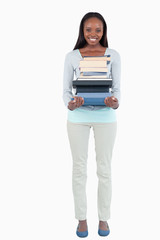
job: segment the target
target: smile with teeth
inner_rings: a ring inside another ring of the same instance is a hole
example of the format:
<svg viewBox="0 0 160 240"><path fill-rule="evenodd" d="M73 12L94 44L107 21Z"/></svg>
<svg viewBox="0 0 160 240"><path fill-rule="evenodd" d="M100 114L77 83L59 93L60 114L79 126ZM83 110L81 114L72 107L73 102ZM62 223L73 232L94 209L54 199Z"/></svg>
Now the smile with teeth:
<svg viewBox="0 0 160 240"><path fill-rule="evenodd" d="M89 40L94 42L95 41L98 39L94 38L89 38Z"/></svg>

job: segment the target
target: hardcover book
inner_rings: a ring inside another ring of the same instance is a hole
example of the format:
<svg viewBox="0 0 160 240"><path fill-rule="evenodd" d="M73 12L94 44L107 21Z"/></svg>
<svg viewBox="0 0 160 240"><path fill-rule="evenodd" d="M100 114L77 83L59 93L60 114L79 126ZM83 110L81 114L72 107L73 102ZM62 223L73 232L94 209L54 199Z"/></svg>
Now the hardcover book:
<svg viewBox="0 0 160 240"><path fill-rule="evenodd" d="M76 96L80 96L84 98L84 105L105 105L104 100L107 96L111 96L110 89L112 86L112 78L108 78L107 75L108 69L106 65L110 63L111 59L110 55L106 55L104 56L87 56L82 58L84 59L80 61L79 69L80 71L80 77L79 77L75 80L73 80L72 85L76 90Z"/></svg>
<svg viewBox="0 0 160 240"><path fill-rule="evenodd" d="M111 95L110 91L109 93L106 93L102 92L104 93L79 93L76 95L84 98L84 104L82 105L105 105L104 101L106 97L110 97Z"/></svg>

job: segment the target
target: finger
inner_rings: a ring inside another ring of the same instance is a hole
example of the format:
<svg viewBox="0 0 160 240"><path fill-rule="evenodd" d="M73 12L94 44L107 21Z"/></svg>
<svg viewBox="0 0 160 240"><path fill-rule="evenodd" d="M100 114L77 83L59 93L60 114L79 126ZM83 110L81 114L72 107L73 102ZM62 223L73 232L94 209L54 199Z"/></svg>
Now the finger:
<svg viewBox="0 0 160 240"><path fill-rule="evenodd" d="M75 97L76 102L74 103L76 103L76 107L79 107L80 105L80 97Z"/></svg>
<svg viewBox="0 0 160 240"><path fill-rule="evenodd" d="M113 101L117 102L118 101L117 98L116 98L113 96L111 97Z"/></svg>
<svg viewBox="0 0 160 240"><path fill-rule="evenodd" d="M83 102L83 98L82 97L78 97L77 100L77 106L80 107L81 106Z"/></svg>
<svg viewBox="0 0 160 240"><path fill-rule="evenodd" d="M69 105L71 108L76 107L76 102L70 102Z"/></svg>
<svg viewBox="0 0 160 240"><path fill-rule="evenodd" d="M109 107L111 107L113 103L112 99L113 98L109 97L108 102Z"/></svg>
<svg viewBox="0 0 160 240"><path fill-rule="evenodd" d="M105 100L107 107L108 105L108 96Z"/></svg>
<svg viewBox="0 0 160 240"><path fill-rule="evenodd" d="M108 107L109 105L109 97L105 98L105 103Z"/></svg>
<svg viewBox="0 0 160 240"><path fill-rule="evenodd" d="M77 97L76 100L76 106L79 107L79 97Z"/></svg>
<svg viewBox="0 0 160 240"><path fill-rule="evenodd" d="M75 96L74 95L72 103L76 103L76 105L78 101L78 97L76 96Z"/></svg>
<svg viewBox="0 0 160 240"><path fill-rule="evenodd" d="M110 107L115 108L119 107L118 106L118 99L113 96L112 97L112 106ZM113 100L113 98L114 98L114 99Z"/></svg>
<svg viewBox="0 0 160 240"><path fill-rule="evenodd" d="M70 103L75 103L76 101L76 97L72 97Z"/></svg>
<svg viewBox="0 0 160 240"><path fill-rule="evenodd" d="M115 101L115 97L112 96L111 98L114 102Z"/></svg>
<svg viewBox="0 0 160 240"><path fill-rule="evenodd" d="M108 107L112 107L114 100L113 102L112 97L109 97L108 100Z"/></svg>
<svg viewBox="0 0 160 240"><path fill-rule="evenodd" d="M81 100L80 98L81 101L80 102L81 106L84 102L84 100L81 96Z"/></svg>

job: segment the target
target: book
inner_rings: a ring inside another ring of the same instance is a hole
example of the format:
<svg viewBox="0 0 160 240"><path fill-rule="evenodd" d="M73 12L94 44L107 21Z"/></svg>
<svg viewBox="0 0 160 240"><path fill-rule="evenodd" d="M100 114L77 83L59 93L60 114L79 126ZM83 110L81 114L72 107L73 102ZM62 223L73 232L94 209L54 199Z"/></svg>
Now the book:
<svg viewBox="0 0 160 240"><path fill-rule="evenodd" d="M105 60L101 61L103 60L99 61L98 59L98 61L94 60L95 61L91 60L89 61L81 60L79 65L80 69L82 67L97 67L95 68L100 67L106 67L107 64Z"/></svg>
<svg viewBox="0 0 160 240"><path fill-rule="evenodd" d="M106 104L104 102L104 98L84 98L84 102L83 106L89 105L100 106L106 106ZM71 98L71 100L74 100L74 98Z"/></svg>
<svg viewBox="0 0 160 240"><path fill-rule="evenodd" d="M80 96L84 98L86 97L89 98L105 98L112 95L111 94L110 92L106 93L107 92L96 93L86 92L84 93L77 93L77 96Z"/></svg>
<svg viewBox="0 0 160 240"><path fill-rule="evenodd" d="M80 78L86 78L87 75L87 78L107 78L107 73L105 72L81 72L80 75L79 79Z"/></svg>
<svg viewBox="0 0 160 240"><path fill-rule="evenodd" d="M108 71L107 67L80 67L80 72L108 72Z"/></svg>
<svg viewBox="0 0 160 240"><path fill-rule="evenodd" d="M90 60L95 61L93 60L99 61L103 60L107 61L111 61L110 55L105 55L103 56L85 56L82 58L86 61L92 61Z"/></svg>
<svg viewBox="0 0 160 240"><path fill-rule="evenodd" d="M104 93L78 93L77 96L83 97L84 101L84 104L82 105L105 105L104 101L106 97L110 97L111 95L110 91L109 93L102 92Z"/></svg>
<svg viewBox="0 0 160 240"><path fill-rule="evenodd" d="M80 96L84 98L84 105L105 105L104 100L107 96L111 96L111 92L109 91L112 85L112 78L108 78L107 75L108 70L107 65L111 60L110 55L107 55L103 56L89 56L83 57L83 60L81 60L79 65L80 75L76 80L73 80L72 85L74 89L75 87L77 96Z"/></svg>
<svg viewBox="0 0 160 240"><path fill-rule="evenodd" d="M83 79L81 80L85 79L89 80L90 79L102 79L102 80L107 78L107 77L106 73L105 75L94 75L96 76L92 75L90 75L84 74L86 75L82 75L78 78L76 79L78 80Z"/></svg>
<svg viewBox="0 0 160 240"><path fill-rule="evenodd" d="M110 80L92 80L94 81L88 80L74 80L76 81L72 81L72 84L73 88L77 88L78 86L89 87L101 86L102 88L102 86L105 87L109 87L109 89L112 85L112 81Z"/></svg>
<svg viewBox="0 0 160 240"><path fill-rule="evenodd" d="M96 80L94 78L93 82L92 80L73 80L72 82L74 87L75 86L92 86L92 85L96 86L100 86L105 85L103 86L110 84L108 85L112 84L112 80L111 79L105 80L100 80L102 79L98 80L100 79Z"/></svg>
<svg viewBox="0 0 160 240"><path fill-rule="evenodd" d="M84 100L84 104L82 105L87 106L87 105L98 106L106 106L106 104L104 102L104 98L97 98L99 99L95 98L85 98Z"/></svg>
<svg viewBox="0 0 160 240"><path fill-rule="evenodd" d="M87 92L96 93L105 92L109 92L109 86L76 86L76 94L79 93L83 93Z"/></svg>
<svg viewBox="0 0 160 240"><path fill-rule="evenodd" d="M105 55L103 56L84 56L83 59L85 61L100 61L105 60L107 63L108 65L111 61L111 59L110 55Z"/></svg>
<svg viewBox="0 0 160 240"><path fill-rule="evenodd" d="M80 77L75 80L72 81L112 81L112 78L106 78L108 77L103 78L99 78L97 75L95 79L95 77L93 78L90 77L89 79L88 76L83 76L83 78Z"/></svg>

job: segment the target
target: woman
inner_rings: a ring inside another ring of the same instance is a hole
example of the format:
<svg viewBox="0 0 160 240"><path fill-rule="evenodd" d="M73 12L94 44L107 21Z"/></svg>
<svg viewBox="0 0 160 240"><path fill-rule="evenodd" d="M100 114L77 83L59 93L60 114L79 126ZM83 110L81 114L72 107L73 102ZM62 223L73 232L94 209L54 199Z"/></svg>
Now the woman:
<svg viewBox="0 0 160 240"><path fill-rule="evenodd" d="M66 55L64 66L63 96L64 102L68 109L68 115L67 128L73 161L73 168L72 183L75 208L75 217L79 222L76 233L80 237L85 237L88 235L87 216L86 193L85 191L87 175L87 159L88 143L90 128L93 128L95 141L96 160L97 164L98 188L98 215L99 221L98 234L101 236L107 236L110 231L107 221L110 217L111 191L111 164L112 152L115 140L117 123L116 122L116 116L115 109L119 108L120 94L120 56L118 52L112 49L108 48L107 33L107 26L105 20L99 13L89 12L81 20L78 39L74 49ZM72 82L75 73L76 78L80 77L79 62L85 56L103 56L109 54L111 57L111 61L108 67L107 77L112 77L112 96L104 99L105 106L83 106L84 102L84 99L73 95L72 90ZM70 99L74 97L74 101Z"/></svg>

